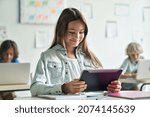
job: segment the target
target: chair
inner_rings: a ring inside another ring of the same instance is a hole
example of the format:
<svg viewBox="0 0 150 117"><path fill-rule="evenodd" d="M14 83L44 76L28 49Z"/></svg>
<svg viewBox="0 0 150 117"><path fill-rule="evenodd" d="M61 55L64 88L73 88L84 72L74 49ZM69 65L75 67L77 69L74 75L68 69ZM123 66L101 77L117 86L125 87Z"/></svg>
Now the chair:
<svg viewBox="0 0 150 117"><path fill-rule="evenodd" d="M140 88L140 91L143 91L143 87L146 85L150 85L150 83L143 83Z"/></svg>

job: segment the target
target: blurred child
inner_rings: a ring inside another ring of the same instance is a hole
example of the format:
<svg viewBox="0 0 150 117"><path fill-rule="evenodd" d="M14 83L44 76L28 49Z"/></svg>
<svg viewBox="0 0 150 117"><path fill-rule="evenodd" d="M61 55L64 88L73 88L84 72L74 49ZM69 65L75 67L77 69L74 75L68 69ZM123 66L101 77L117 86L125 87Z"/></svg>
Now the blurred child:
<svg viewBox="0 0 150 117"><path fill-rule="evenodd" d="M19 63L18 59L17 59L19 54L17 45L14 41L10 40L6 40L2 42L0 46L0 63ZM14 92L0 92L0 99L8 100L10 99L14 99L16 97Z"/></svg>
<svg viewBox="0 0 150 117"><path fill-rule="evenodd" d="M138 66L138 62L140 59L144 59L144 57L140 55L143 53L143 49L141 45L139 43L135 42L130 42L132 43L129 43L126 49L126 53L128 57L125 59L120 67L121 68L123 69L123 73L120 78L136 78L136 75ZM125 90L136 90L137 88L137 84L129 83L122 83L122 89Z"/></svg>
<svg viewBox="0 0 150 117"><path fill-rule="evenodd" d="M0 48L0 63L19 63L19 61L17 59L19 54L17 45L14 41L10 40L6 40L2 42Z"/></svg>

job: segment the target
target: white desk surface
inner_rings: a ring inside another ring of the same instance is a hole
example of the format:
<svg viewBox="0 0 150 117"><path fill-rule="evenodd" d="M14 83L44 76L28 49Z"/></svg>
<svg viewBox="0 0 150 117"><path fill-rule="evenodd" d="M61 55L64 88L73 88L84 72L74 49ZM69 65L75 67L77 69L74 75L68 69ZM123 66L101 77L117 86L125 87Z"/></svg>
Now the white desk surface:
<svg viewBox="0 0 150 117"><path fill-rule="evenodd" d="M34 97L30 96L26 97L18 97L14 100L133 100L127 98L115 97L107 96L107 92L99 92L99 93L97 92L92 92L94 93L88 92L86 95L85 91L83 94L67 95L38 95L41 97ZM149 97L145 96L148 98L135 99L137 98L133 99L134 100L150 100L150 97L148 96ZM128 91L121 91L121 93L126 92L124 93L128 93ZM147 93L147 92L144 93L145 95L149 95L149 91L148 94ZM135 91L135 92L133 90L133 93L137 93L136 94L139 92ZM130 94L132 93L128 94L126 95L132 95ZM141 94L141 92L139 93ZM142 93L143 95L143 91ZM93 94L95 93L95 95Z"/></svg>
<svg viewBox="0 0 150 117"><path fill-rule="evenodd" d="M30 89L30 85L28 84L15 84L13 85L0 85L0 91L16 91L25 90L29 90Z"/></svg>
<svg viewBox="0 0 150 117"><path fill-rule="evenodd" d="M105 95L107 92L103 92L101 91L99 92L92 92L94 93L90 92L86 93L84 92L83 94L71 95L40 95L40 97L34 97L30 96L26 97L18 97L14 99L17 100L125 100L127 99L120 98L112 97Z"/></svg>
<svg viewBox="0 0 150 117"><path fill-rule="evenodd" d="M106 96L100 99L96 99L96 97L91 97L84 100L127 100L129 99L118 98ZM20 98L15 98L15 100L51 100L49 99L42 98L36 97L18 97ZM73 98L72 100L74 100ZM79 98L78 100L80 100ZM82 100L83 100L83 99L82 98Z"/></svg>

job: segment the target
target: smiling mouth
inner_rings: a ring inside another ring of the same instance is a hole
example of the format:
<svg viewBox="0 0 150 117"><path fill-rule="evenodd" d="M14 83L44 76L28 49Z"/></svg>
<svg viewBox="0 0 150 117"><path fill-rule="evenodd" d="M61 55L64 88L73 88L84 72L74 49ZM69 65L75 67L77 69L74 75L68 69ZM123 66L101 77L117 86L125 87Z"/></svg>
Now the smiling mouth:
<svg viewBox="0 0 150 117"><path fill-rule="evenodd" d="M70 40L75 43L79 42L80 41Z"/></svg>

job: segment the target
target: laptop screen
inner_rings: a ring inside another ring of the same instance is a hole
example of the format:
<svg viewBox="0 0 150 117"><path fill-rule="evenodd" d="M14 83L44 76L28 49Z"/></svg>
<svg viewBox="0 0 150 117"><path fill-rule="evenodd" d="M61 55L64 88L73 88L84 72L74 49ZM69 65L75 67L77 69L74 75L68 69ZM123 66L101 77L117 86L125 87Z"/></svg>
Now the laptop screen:
<svg viewBox="0 0 150 117"><path fill-rule="evenodd" d="M146 59L148 60L140 60L138 64L138 67L136 79L145 79L150 78L150 59Z"/></svg>

